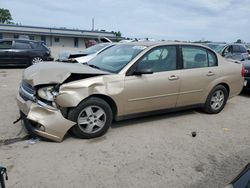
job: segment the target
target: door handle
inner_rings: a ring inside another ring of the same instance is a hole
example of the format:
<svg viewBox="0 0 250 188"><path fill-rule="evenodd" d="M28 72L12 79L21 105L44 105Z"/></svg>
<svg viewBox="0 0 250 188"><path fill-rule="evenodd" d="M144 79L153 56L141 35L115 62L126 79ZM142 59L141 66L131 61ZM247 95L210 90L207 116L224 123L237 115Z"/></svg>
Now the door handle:
<svg viewBox="0 0 250 188"><path fill-rule="evenodd" d="M207 74L207 76L211 76L216 75L211 71L210 70Z"/></svg>
<svg viewBox="0 0 250 188"><path fill-rule="evenodd" d="M167 78L170 80L178 80L179 78L179 77L175 75L172 75Z"/></svg>

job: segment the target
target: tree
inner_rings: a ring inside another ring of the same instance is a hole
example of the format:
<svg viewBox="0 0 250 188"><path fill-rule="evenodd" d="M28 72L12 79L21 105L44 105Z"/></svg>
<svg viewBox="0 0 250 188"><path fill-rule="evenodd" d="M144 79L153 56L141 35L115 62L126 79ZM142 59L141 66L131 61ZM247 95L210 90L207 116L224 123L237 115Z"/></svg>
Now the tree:
<svg viewBox="0 0 250 188"><path fill-rule="evenodd" d="M122 35L120 31L116 32L115 33L117 37L121 37Z"/></svg>
<svg viewBox="0 0 250 188"><path fill-rule="evenodd" d="M242 43L242 41L243 40L239 39L235 42L238 43Z"/></svg>
<svg viewBox="0 0 250 188"><path fill-rule="evenodd" d="M7 9L0 8L0 23L5 24L10 24L14 23L10 21L13 20L11 14L9 10Z"/></svg>
<svg viewBox="0 0 250 188"><path fill-rule="evenodd" d="M112 31L110 32L116 35L116 37L121 37L122 35L120 31L116 32L114 31Z"/></svg>

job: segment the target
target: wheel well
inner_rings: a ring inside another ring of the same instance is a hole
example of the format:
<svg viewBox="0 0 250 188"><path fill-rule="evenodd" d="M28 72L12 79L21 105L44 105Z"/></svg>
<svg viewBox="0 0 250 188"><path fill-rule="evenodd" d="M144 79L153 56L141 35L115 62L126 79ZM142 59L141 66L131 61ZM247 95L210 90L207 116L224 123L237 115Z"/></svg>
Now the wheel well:
<svg viewBox="0 0 250 188"><path fill-rule="evenodd" d="M221 85L224 86L227 90L229 96L230 90L230 89L228 85L229 84L224 83L221 83L217 85Z"/></svg>
<svg viewBox="0 0 250 188"><path fill-rule="evenodd" d="M117 106L114 100L110 97L105 95L99 94L95 94L88 96L91 97L95 97L100 98L102 99L110 105L113 115L113 118L115 118L117 113Z"/></svg>

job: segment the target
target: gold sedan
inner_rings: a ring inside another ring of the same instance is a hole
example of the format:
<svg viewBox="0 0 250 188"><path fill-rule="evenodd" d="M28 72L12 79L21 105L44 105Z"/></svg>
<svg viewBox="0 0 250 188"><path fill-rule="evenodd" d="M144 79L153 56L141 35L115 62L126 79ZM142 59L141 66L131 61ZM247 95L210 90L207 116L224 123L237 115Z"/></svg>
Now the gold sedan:
<svg viewBox="0 0 250 188"><path fill-rule="evenodd" d="M140 116L169 111L198 107L202 108L205 112L213 114L220 112L224 107L228 99L239 94L242 89L244 80L244 68L241 64L227 60L222 57L209 48L199 45L184 43L150 42L133 42L125 44L119 44L103 52L86 64L73 64L50 62L44 62L30 67L25 70L17 98L17 102L20 110L21 116L27 129L34 134L59 142L63 140L64 135L70 130L79 138L93 138L103 135L109 128L113 120L120 120Z"/></svg>

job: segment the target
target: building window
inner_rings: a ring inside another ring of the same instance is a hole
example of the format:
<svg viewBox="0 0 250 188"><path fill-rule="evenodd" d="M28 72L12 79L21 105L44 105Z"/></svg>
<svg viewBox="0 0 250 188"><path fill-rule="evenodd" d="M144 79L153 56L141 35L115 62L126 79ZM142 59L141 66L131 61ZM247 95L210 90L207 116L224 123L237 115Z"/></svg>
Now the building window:
<svg viewBox="0 0 250 188"><path fill-rule="evenodd" d="M43 44L46 44L46 36L42 35L41 37L41 41L45 43Z"/></svg>
<svg viewBox="0 0 250 188"><path fill-rule="evenodd" d="M3 35L4 34L0 33L0 39L3 39Z"/></svg>
<svg viewBox="0 0 250 188"><path fill-rule="evenodd" d="M29 35L29 39L31 40L35 40L35 39L34 35Z"/></svg>
<svg viewBox="0 0 250 188"><path fill-rule="evenodd" d="M74 40L74 47L78 47L78 38L75 37Z"/></svg>
<svg viewBox="0 0 250 188"><path fill-rule="evenodd" d="M16 39L20 37L19 36L18 34L14 34L14 38Z"/></svg>
<svg viewBox="0 0 250 188"><path fill-rule="evenodd" d="M60 42L60 38L59 37L55 37L54 40L54 42Z"/></svg>

